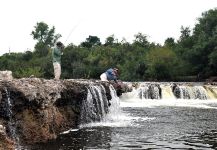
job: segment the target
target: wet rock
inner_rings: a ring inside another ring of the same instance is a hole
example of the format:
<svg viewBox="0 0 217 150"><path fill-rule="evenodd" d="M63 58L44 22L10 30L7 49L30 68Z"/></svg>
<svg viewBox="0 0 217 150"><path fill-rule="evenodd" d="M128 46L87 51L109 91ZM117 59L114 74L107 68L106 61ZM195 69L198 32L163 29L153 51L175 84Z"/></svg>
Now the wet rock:
<svg viewBox="0 0 217 150"><path fill-rule="evenodd" d="M181 98L181 91L177 84L173 83L171 86L173 94L174 94L176 98Z"/></svg>
<svg viewBox="0 0 217 150"><path fill-rule="evenodd" d="M51 139L55 138L62 132L78 126L82 103L87 97L87 90L90 85L102 85L105 89L105 94L108 101L111 99L109 88L110 83L106 83L96 80L48 80L36 78L25 78L21 79L15 79L11 81L0 81L0 123L7 128L5 132L0 132L1 139L5 139L5 143L12 141L13 142L18 142L12 140L14 139L10 133L12 133L11 129L13 129L13 136L17 137L15 139L19 139L19 143L22 145L29 145L40 142L45 142ZM0 130L1 131L1 125Z"/></svg>
<svg viewBox="0 0 217 150"><path fill-rule="evenodd" d="M118 96L121 96L123 94L121 93L131 92L133 88L133 86L129 84L125 83L121 81L116 82L118 83L114 82L110 82L116 90Z"/></svg>
<svg viewBox="0 0 217 150"><path fill-rule="evenodd" d="M162 90L159 84L155 83L149 83L139 86L139 92L138 94L139 98L144 99L142 98L147 99L161 99L162 97Z"/></svg>
<svg viewBox="0 0 217 150"><path fill-rule="evenodd" d="M0 125L0 149L3 150L14 150L15 148L15 144L12 140L7 137L5 127L2 125Z"/></svg>

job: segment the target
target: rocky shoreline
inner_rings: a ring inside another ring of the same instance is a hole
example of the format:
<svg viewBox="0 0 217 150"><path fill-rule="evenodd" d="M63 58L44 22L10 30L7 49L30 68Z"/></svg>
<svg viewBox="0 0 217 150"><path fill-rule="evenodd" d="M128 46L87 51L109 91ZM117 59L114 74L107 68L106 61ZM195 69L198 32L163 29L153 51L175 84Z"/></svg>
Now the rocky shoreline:
<svg viewBox="0 0 217 150"><path fill-rule="evenodd" d="M0 123L1 127L0 132L0 149L14 149L17 143L20 145L28 145L40 142L45 142L51 139L55 138L62 132L78 126L81 109L82 102L87 98L87 90L90 85L99 85L104 87L106 92L106 97L108 101L111 99L109 88L110 83L100 81L96 80L75 80L71 79L65 80L48 80L36 78L24 78L22 79L4 80L0 80ZM115 88L120 96L122 91L120 88Z"/></svg>

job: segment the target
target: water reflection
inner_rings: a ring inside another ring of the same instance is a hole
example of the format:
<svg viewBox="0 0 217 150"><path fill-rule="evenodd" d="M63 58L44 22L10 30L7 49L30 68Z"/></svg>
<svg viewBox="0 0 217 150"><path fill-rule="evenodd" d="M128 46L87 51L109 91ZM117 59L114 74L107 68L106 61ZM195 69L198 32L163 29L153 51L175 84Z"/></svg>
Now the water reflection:
<svg viewBox="0 0 217 150"><path fill-rule="evenodd" d="M188 137L184 137L186 144L187 145L189 145L202 148L202 147L207 148L217 149L217 130L215 129L216 130L211 130L202 132L200 133L196 133L193 135L189 135Z"/></svg>
<svg viewBox="0 0 217 150"><path fill-rule="evenodd" d="M108 149L112 146L110 146L111 140L111 130L109 127L105 127L101 128L102 127L98 127L96 128L86 128L80 129L77 131L69 132L68 134L64 134L60 135L57 139L49 142L45 144L40 144L31 148L31 149L36 150L45 150L43 149L50 150L62 150L87 149Z"/></svg>

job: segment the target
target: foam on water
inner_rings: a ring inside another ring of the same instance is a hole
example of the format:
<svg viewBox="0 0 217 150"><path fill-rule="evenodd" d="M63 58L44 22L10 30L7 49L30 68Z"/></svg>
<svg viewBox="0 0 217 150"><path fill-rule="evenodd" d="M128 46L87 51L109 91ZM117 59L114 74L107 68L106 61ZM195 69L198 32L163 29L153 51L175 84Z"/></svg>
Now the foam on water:
<svg viewBox="0 0 217 150"><path fill-rule="evenodd" d="M138 99L130 99L126 100L123 100L120 102L120 106L123 107L150 107L148 108L164 106L177 107L191 107L195 108L212 109L217 109L217 101L215 100L198 100L192 99L188 100L184 99L173 99L167 100L163 99L159 100L148 99L144 100Z"/></svg>
<svg viewBox="0 0 217 150"><path fill-rule="evenodd" d="M68 134L70 132L74 132L80 130L78 129L72 129L65 131L59 134Z"/></svg>
<svg viewBox="0 0 217 150"><path fill-rule="evenodd" d="M152 120L155 118L141 117L136 117L129 115L131 114L123 113L120 106L120 100L116 93L115 88L114 90L113 86L109 86L110 90L112 99L110 101L111 105L110 105L108 114L106 114L104 118L100 121L96 122L90 122L85 124L81 124L80 123L79 128L98 127L121 127L134 126L136 121L147 121Z"/></svg>
<svg viewBox="0 0 217 150"><path fill-rule="evenodd" d="M117 118L113 120L111 120L113 119L99 122L93 122L88 124L84 124L79 126L80 128L95 127L124 127L135 126L135 122L140 121L150 121L155 119L157 118L149 117L135 117L125 114L123 115L119 115L119 121Z"/></svg>

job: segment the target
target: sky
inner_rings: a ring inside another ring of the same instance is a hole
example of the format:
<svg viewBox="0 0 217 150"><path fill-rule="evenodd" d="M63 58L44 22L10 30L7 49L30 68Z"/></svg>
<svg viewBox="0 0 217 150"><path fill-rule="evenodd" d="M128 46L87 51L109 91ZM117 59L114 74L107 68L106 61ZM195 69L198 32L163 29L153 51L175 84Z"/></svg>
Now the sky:
<svg viewBox="0 0 217 150"><path fill-rule="evenodd" d="M0 31L0 55L10 52L24 52L28 50L33 51L37 41L33 39L31 33L38 22L45 22L51 29L54 25L56 33L63 35L60 39L65 45L71 43L78 45L91 35L99 37L102 43L104 43L106 38L113 35L120 41L124 38L129 42L134 41L134 35L140 32L148 37L148 41L163 44L166 38L171 37L178 39L180 35L180 30L181 26L193 28L197 22L197 19L201 17L202 13L211 9L217 8L217 0L2 0L0 3L0 16L1 20Z"/></svg>

